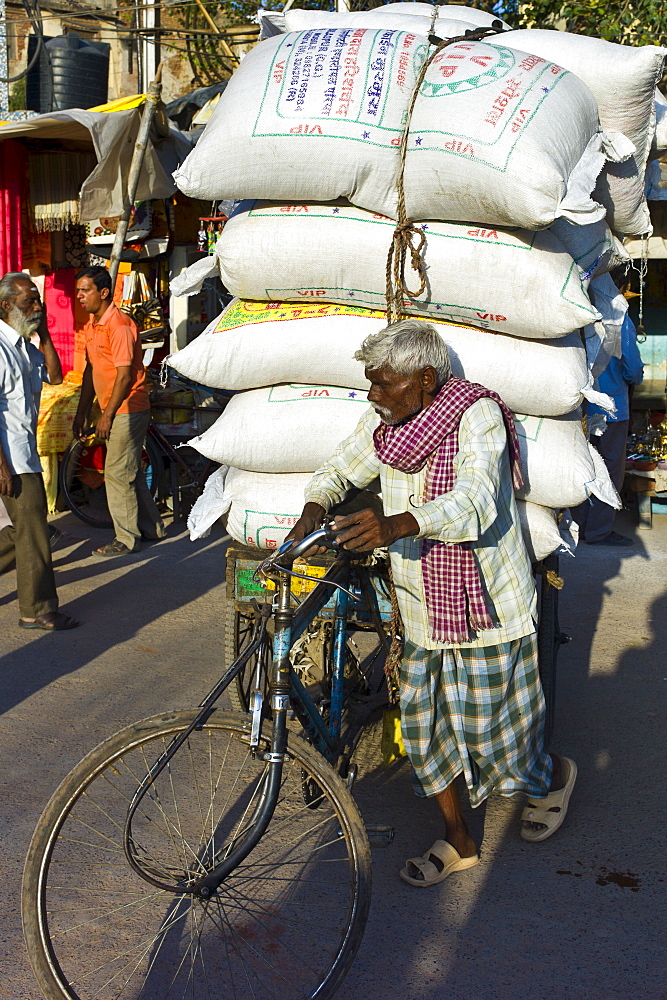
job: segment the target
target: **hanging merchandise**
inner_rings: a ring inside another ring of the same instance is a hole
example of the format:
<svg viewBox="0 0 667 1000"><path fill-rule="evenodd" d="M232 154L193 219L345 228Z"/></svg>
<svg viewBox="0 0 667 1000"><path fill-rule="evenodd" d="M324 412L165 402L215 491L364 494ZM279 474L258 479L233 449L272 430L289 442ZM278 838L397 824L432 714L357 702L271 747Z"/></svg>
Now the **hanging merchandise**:
<svg viewBox="0 0 667 1000"><path fill-rule="evenodd" d="M131 317L139 328L142 344L157 346L163 343L166 332L166 327L164 313L160 301L153 293L144 274L139 271L132 271L126 277L124 282L123 295L120 309Z"/></svg>
<svg viewBox="0 0 667 1000"><path fill-rule="evenodd" d="M199 224L197 250L202 253L214 254L217 241L222 232L227 221L227 216L223 215L213 215L199 217Z"/></svg>
<svg viewBox="0 0 667 1000"><path fill-rule="evenodd" d="M129 243L145 240L149 235L152 224L152 203L148 201L135 202L131 212L125 242ZM113 244L117 227L120 220L119 217L109 217L94 220L86 223L87 240L89 244Z"/></svg>
<svg viewBox="0 0 667 1000"><path fill-rule="evenodd" d="M29 155L28 166L30 192L34 229L39 232L66 230L71 226L79 224L79 197L82 184L95 167L96 161L94 154L87 153L58 152L33 154Z"/></svg>
<svg viewBox="0 0 667 1000"><path fill-rule="evenodd" d="M24 146L12 140L6 140L0 144L0 186L2 193L0 200L0 268L2 274L12 271L17 271L23 269L24 244L25 240L21 217L22 209L25 205L25 188L27 155Z"/></svg>

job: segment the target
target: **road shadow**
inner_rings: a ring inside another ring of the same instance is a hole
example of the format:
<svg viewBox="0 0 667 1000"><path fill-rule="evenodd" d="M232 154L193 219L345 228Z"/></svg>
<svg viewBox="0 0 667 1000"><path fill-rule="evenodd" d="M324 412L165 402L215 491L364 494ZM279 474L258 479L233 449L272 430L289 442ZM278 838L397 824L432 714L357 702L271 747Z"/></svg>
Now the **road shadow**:
<svg viewBox="0 0 667 1000"><path fill-rule="evenodd" d="M0 640L6 651L0 658L3 682L0 688L0 713L4 713L59 678L78 671L116 646L121 646L138 635L145 626L170 615L175 615L202 596L218 590L214 613L222 626L224 608L225 553L228 542L221 527L210 538L191 543L186 534L173 535L156 545L148 545L139 553L121 561L90 558L91 549L101 541L108 540L108 534L81 526L77 534L90 536L84 539L74 538L73 545L55 552L56 581L62 608L81 622L79 628L55 634L19 630L14 578L9 573L2 578L5 592L0 599Z"/></svg>

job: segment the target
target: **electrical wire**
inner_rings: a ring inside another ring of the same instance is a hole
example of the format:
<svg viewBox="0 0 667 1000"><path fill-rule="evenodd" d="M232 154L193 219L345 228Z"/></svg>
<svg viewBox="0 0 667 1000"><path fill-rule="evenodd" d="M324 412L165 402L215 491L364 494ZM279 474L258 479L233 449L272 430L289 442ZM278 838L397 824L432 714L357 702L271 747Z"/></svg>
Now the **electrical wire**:
<svg viewBox="0 0 667 1000"><path fill-rule="evenodd" d="M184 8L199 6L197 0L183 0L183 2L173 3L166 2L153 4L149 3L138 4L134 7L124 5L110 8L87 8L78 12L71 11L45 14L40 14L42 21L55 20L61 20L65 18L68 22L74 19L90 20L90 17L99 15L99 19L104 20L104 15L126 13L132 13L133 11L154 10L171 10L177 12Z"/></svg>
<svg viewBox="0 0 667 1000"><path fill-rule="evenodd" d="M35 12L30 10L29 0L23 0L23 5L29 18L37 39L37 43L35 51L26 68L14 76L0 77L0 82L5 83L11 83L16 82L27 76L36 63L44 47L43 35L39 19L41 16L38 0L35 0Z"/></svg>

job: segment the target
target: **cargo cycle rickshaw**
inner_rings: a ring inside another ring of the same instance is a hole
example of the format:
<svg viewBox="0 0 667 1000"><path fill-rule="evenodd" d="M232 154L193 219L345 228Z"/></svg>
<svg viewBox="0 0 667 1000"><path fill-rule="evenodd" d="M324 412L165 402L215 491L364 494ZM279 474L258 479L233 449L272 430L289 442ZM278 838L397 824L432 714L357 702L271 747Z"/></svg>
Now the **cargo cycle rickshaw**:
<svg viewBox="0 0 667 1000"><path fill-rule="evenodd" d="M195 1000L296 1000L329 998L336 992L361 942L370 902L370 852L367 832L351 794L356 740L371 712L386 702L375 673L392 638L391 594L387 563L380 555L359 557L344 551L298 562L314 544L336 546L331 526L325 526L293 547L285 546L267 558L236 545L228 554L227 670L197 708L143 719L106 740L79 763L58 787L37 825L26 863L22 901L25 936L34 973L48 1000L166 1000L190 996ZM557 649L560 641L556 590L545 581L557 563L539 564L540 667L551 727ZM375 631L377 646L366 658L356 654L350 636L360 630ZM217 703L226 689L241 712L223 712Z"/></svg>
<svg viewBox="0 0 667 1000"><path fill-rule="evenodd" d="M236 632L240 652L197 709L178 711L139 721L106 740L79 763L56 790L36 828L26 864L23 892L24 929L33 970L48 1000L166 1000L190 996L196 1000L279 1000L332 997L347 971L361 941L370 902L370 853L367 833L351 794L354 740L345 717L373 702L378 687L348 645L350 630L375 629L380 647L388 647L390 605L385 562L370 567L342 550L319 569L325 576L294 568L295 561L314 544L336 546L334 534L327 525L292 548L286 546L256 565L254 577L272 587L261 601L242 594L250 625L247 634ZM328 635L316 684L292 665L294 647L317 621ZM234 684L236 700L247 697L247 713L227 713L216 706L221 694ZM307 576L315 588L299 602L290 583ZM243 559L232 561L242 580ZM377 650L365 660L377 664Z"/></svg>

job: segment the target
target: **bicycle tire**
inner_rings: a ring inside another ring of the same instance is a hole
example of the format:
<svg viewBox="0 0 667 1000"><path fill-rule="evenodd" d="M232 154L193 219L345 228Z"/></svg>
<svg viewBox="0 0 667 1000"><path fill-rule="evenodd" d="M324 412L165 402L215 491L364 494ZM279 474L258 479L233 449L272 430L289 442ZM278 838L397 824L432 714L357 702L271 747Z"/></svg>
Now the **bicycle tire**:
<svg viewBox="0 0 667 1000"><path fill-rule="evenodd" d="M250 1000L259 996L284 1000L329 1000L346 974L361 941L370 904L370 851L363 823L346 785L312 748L292 734L277 808L263 839L208 901L157 890L133 871L122 852L122 834L128 803L136 787L163 748L193 720L196 709L140 720L101 743L69 773L52 797L36 827L26 862L22 892L23 931L35 976L47 1000L169 1000L186 995L194 1000ZM190 737L146 794L133 821L133 843L146 860L174 881L200 871L217 859L249 815L267 764L263 761L266 739L255 757L250 753L247 719L217 710ZM306 805L303 800L304 773L322 792L320 801Z"/></svg>
<svg viewBox="0 0 667 1000"><path fill-rule="evenodd" d="M104 486L103 468L97 473L100 478L96 485L86 484L81 474L82 464L82 456L89 447L86 442L74 441L67 450L62 460L59 471L59 488L64 501L70 511L85 523L93 527L106 528L113 528L113 522L109 513ZM143 451L143 466L150 492L154 499L157 495L161 478L162 460L159 450L151 439L147 437Z"/></svg>

